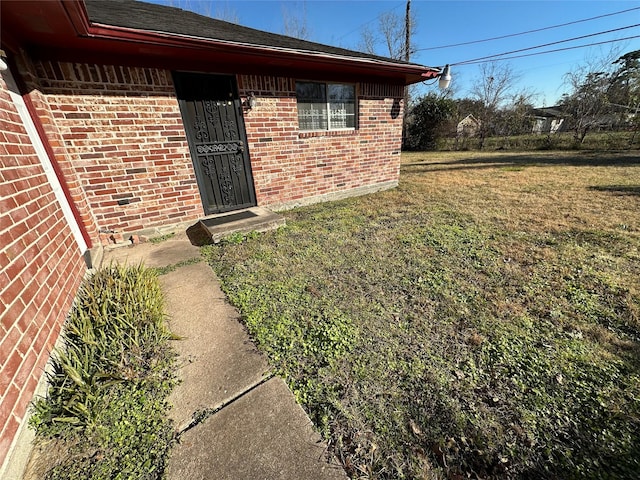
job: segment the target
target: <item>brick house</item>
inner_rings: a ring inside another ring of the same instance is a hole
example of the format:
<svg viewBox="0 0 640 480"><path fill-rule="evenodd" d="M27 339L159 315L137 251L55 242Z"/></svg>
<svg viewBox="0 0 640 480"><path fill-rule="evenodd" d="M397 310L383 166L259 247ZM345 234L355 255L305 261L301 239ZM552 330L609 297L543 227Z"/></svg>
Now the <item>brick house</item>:
<svg viewBox="0 0 640 480"><path fill-rule="evenodd" d="M439 70L246 28L173 8L125 0L111 1L83 0L1 1L3 63L10 67L0 73L0 433L0 464L5 465L35 389L86 268L88 252L100 248L101 232L118 230L129 234L146 228L195 221L200 217L259 205L278 209L390 188L398 183L404 87L438 75Z"/></svg>

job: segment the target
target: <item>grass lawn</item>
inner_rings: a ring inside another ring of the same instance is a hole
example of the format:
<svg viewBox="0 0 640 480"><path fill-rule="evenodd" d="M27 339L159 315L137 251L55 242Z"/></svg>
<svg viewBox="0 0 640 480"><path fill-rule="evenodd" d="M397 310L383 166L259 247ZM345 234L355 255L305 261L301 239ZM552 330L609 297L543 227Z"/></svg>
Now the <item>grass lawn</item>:
<svg viewBox="0 0 640 480"><path fill-rule="evenodd" d="M330 448L353 478L637 478L640 464L640 162L638 152L614 153L555 152L523 154L454 152L404 154L399 188L387 192L285 212L287 227L274 232L205 249L232 302L239 307L256 344L266 353L329 442Z"/></svg>

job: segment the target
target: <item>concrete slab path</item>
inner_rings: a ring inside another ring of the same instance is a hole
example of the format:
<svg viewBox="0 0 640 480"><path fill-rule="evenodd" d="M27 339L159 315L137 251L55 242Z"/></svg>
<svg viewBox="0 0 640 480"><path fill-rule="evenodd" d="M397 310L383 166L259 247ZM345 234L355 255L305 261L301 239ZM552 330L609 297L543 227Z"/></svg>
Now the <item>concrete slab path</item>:
<svg viewBox="0 0 640 480"><path fill-rule="evenodd" d="M135 246L112 249L105 252L104 261L146 265L152 267L165 267L180 264L176 269L160 277L169 316L170 328L182 338L173 343L178 355L180 383L169 398L173 406L170 413L180 434L169 460L167 480L203 479L347 479L340 465L329 463L326 458L326 446L284 382L271 373L267 360L254 346L239 319L239 314L228 302L213 271L206 263L193 260L200 257L199 249L191 244L185 234L179 234L158 244L145 243Z"/></svg>
<svg viewBox="0 0 640 480"><path fill-rule="evenodd" d="M286 384L279 378L271 378L196 427L184 433L169 462L168 475L169 480L186 479L249 479L253 480L266 479L343 479L347 476L340 467L326 463L326 446L318 434L313 431L310 420L294 399Z"/></svg>
<svg viewBox="0 0 640 480"><path fill-rule="evenodd" d="M205 262L183 267L160 277L170 317L169 321L172 332L182 339L172 343L179 355L181 384L176 388L169 399L173 407L171 413L179 432L191 425L194 413L219 408L266 379L270 375L269 366L264 355L260 354L250 341L244 328L238 320L238 313L227 301L211 268Z"/></svg>

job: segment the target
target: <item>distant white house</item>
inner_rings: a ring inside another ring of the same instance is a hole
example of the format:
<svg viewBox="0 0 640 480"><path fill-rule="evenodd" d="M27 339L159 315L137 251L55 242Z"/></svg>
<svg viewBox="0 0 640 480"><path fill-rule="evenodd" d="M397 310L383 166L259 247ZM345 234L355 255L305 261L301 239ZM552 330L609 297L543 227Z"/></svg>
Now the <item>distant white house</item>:
<svg viewBox="0 0 640 480"><path fill-rule="evenodd" d="M533 112L534 120L532 129L532 133L537 134L551 134L563 131L565 120L563 113L557 105L553 107L546 107L534 109Z"/></svg>
<svg viewBox="0 0 640 480"><path fill-rule="evenodd" d="M460 121L457 125L456 131L458 136L471 137L476 135L482 123L471 114L469 114Z"/></svg>

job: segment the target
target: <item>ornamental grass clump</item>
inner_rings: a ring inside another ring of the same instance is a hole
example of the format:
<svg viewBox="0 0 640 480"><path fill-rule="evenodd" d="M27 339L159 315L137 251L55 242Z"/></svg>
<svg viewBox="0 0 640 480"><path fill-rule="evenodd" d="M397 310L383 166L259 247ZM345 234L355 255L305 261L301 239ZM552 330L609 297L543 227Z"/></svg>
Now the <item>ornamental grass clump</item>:
<svg viewBox="0 0 640 480"><path fill-rule="evenodd" d="M156 273L141 266L127 267L110 265L86 280L80 290L62 335L63 345L53 353L47 395L34 401L31 423L41 441L56 439L71 449L47 474L47 478L160 478L173 433L172 426L166 418L168 407L166 399L175 383L174 372L174 355L168 343L172 336L166 325L163 299Z"/></svg>

